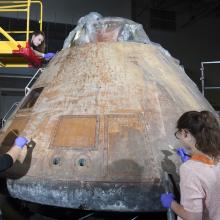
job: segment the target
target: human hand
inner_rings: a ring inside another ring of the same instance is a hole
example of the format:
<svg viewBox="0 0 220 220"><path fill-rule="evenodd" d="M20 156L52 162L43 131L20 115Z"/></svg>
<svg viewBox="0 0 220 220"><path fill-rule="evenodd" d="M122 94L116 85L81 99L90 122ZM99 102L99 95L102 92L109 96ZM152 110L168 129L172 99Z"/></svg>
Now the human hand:
<svg viewBox="0 0 220 220"><path fill-rule="evenodd" d="M15 140L15 145L20 148L22 149L28 141L25 137L21 136L18 136Z"/></svg>
<svg viewBox="0 0 220 220"><path fill-rule="evenodd" d="M172 201L174 200L174 195L171 193L163 193L165 194L161 194L160 200L162 204L163 207L166 208L171 208Z"/></svg>
<svg viewBox="0 0 220 220"><path fill-rule="evenodd" d="M44 54L43 58L48 61L49 60L54 57L55 53L47 53L45 54Z"/></svg>
<svg viewBox="0 0 220 220"><path fill-rule="evenodd" d="M183 163L190 159L190 156L189 156L184 148L181 147L176 149L178 157L179 155L181 159L181 160Z"/></svg>

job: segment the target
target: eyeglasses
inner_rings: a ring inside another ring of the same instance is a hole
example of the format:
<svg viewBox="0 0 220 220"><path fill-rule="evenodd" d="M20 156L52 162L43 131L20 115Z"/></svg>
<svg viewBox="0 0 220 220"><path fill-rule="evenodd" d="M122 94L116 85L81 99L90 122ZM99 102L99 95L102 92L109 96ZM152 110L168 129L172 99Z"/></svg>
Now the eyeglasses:
<svg viewBox="0 0 220 220"><path fill-rule="evenodd" d="M180 139L180 137L183 131L186 137L187 133L189 133L191 132L187 129L180 129L178 130L174 133L174 136L178 139Z"/></svg>
<svg viewBox="0 0 220 220"><path fill-rule="evenodd" d="M177 130L174 134L174 136L177 138L175 139L180 139L180 136L182 129L181 130Z"/></svg>

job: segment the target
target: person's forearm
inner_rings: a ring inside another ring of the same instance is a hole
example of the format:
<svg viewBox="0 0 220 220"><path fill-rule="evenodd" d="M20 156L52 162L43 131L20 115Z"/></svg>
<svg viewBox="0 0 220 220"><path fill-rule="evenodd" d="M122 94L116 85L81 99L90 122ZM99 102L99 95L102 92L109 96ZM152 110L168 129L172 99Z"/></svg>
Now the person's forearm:
<svg viewBox="0 0 220 220"><path fill-rule="evenodd" d="M34 54L40 58L44 58L44 53L42 53L33 49L33 52L36 53Z"/></svg>
<svg viewBox="0 0 220 220"><path fill-rule="evenodd" d="M12 158L14 163L16 161L20 154L20 152L23 150L21 148L14 145L6 154L10 155Z"/></svg>
<svg viewBox="0 0 220 220"><path fill-rule="evenodd" d="M175 201L173 201L171 205L171 208L177 215L185 220L189 220L187 218L187 214L185 209L184 209L182 205L181 205Z"/></svg>
<svg viewBox="0 0 220 220"><path fill-rule="evenodd" d="M183 206L178 203L174 200L171 205L171 209L180 217L184 220L202 220L202 213L194 213L186 211Z"/></svg>

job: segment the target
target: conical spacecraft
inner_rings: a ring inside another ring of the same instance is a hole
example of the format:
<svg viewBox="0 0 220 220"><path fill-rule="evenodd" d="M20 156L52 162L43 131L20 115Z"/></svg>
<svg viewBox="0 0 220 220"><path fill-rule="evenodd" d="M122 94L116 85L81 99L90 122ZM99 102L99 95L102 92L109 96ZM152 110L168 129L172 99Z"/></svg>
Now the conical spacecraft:
<svg viewBox="0 0 220 220"><path fill-rule="evenodd" d="M173 149L181 146L174 136L176 121L183 112L191 110L214 110L176 60L165 50L160 46L150 41L140 25L128 20L120 18L103 18L98 16L91 20L85 18L69 36L65 42L64 47L50 62L43 70L41 74L2 129L0 137L1 152L5 152L14 139L13 133L26 136L36 143L35 147L27 149L27 156L22 164L17 163L8 171L4 175L8 177L7 182L8 191L12 197L40 204L52 205L61 207L80 208L91 210L100 210L144 212L151 212L163 210L160 204L160 194L164 192L163 177L164 171L169 172L178 186L178 172L180 161Z"/></svg>

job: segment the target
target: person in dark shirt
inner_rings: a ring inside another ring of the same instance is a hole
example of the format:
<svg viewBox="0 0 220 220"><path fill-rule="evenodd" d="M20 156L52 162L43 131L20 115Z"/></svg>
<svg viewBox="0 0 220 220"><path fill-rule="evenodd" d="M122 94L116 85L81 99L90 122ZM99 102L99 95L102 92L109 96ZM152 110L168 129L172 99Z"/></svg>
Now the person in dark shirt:
<svg viewBox="0 0 220 220"><path fill-rule="evenodd" d="M0 155L0 172L2 172L10 168L19 157L22 150L27 143L28 141L25 137L19 136L15 139L15 140L14 144L8 152L4 154Z"/></svg>

